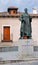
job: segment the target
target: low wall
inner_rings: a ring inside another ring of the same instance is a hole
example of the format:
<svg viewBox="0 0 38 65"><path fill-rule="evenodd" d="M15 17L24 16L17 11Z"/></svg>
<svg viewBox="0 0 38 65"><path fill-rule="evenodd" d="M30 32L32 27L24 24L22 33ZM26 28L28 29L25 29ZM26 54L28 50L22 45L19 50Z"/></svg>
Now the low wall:
<svg viewBox="0 0 38 65"><path fill-rule="evenodd" d="M3 61L10 60L25 60L27 58L37 58L38 56L38 46L35 46L33 45L34 41L32 40L19 40L17 44L16 45L4 47L5 46L0 47L0 61L1 61L5 60Z"/></svg>

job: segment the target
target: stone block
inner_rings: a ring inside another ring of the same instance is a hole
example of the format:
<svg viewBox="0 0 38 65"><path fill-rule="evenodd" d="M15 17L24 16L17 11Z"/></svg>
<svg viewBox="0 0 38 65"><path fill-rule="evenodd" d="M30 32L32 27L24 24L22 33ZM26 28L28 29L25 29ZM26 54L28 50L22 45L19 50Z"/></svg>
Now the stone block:
<svg viewBox="0 0 38 65"><path fill-rule="evenodd" d="M33 45L34 41L31 39L20 39L18 42L19 45Z"/></svg>

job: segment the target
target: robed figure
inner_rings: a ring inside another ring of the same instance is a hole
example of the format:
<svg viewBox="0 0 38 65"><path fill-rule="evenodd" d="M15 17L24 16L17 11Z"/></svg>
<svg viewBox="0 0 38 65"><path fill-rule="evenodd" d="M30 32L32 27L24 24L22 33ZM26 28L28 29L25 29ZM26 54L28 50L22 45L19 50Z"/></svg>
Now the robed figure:
<svg viewBox="0 0 38 65"><path fill-rule="evenodd" d="M20 38L26 39L30 39L31 37L32 30L31 27L31 23L32 19L30 15L28 14L27 9L28 8L23 9L25 10L25 14L24 12L20 17L21 24L20 33Z"/></svg>

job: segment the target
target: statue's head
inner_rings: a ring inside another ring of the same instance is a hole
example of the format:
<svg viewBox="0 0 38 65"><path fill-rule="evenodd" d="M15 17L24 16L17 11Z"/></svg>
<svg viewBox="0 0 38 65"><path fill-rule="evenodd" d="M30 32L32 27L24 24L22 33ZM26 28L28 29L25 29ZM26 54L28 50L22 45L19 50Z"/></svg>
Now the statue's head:
<svg viewBox="0 0 38 65"><path fill-rule="evenodd" d="M26 7L24 10L26 14L27 12L28 14L27 10L28 11Z"/></svg>

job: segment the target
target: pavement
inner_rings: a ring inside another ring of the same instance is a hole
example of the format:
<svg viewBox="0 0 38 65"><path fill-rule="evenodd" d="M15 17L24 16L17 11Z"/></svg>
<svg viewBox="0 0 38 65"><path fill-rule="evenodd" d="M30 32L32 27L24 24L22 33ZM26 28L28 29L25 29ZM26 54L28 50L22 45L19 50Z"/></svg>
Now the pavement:
<svg viewBox="0 0 38 65"><path fill-rule="evenodd" d="M16 45L23 45L24 44L27 45L27 41L30 43L30 45L33 45L33 46L38 46L38 41L30 40L29 38L28 40L25 41L25 40L18 40L18 41L13 41L13 42L0 42L0 46L16 46ZM31 43L30 42L31 41ZM21 44L22 43L22 44ZM26 44L25 43L26 43Z"/></svg>
<svg viewBox="0 0 38 65"><path fill-rule="evenodd" d="M0 46L13 46L18 45L18 44L17 40L16 42L0 42Z"/></svg>
<svg viewBox="0 0 38 65"><path fill-rule="evenodd" d="M0 65L38 65L38 57L36 58L37 57L33 57L29 58L31 57L27 57L23 60L24 59L20 60L12 60L0 61ZM0 42L0 47L3 46L13 46L18 45L18 44L17 40L16 42Z"/></svg>
<svg viewBox="0 0 38 65"><path fill-rule="evenodd" d="M21 61L17 60L19 61L13 61L15 60L11 61L12 62L8 61L4 62L5 61L1 62L0 61L0 65L38 65L38 60L34 60L24 61L19 60Z"/></svg>

